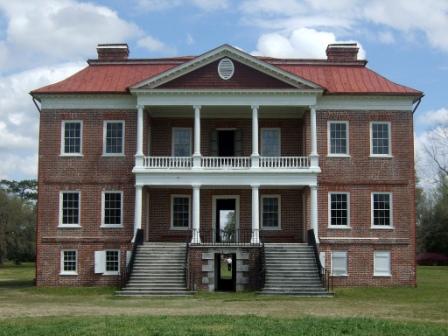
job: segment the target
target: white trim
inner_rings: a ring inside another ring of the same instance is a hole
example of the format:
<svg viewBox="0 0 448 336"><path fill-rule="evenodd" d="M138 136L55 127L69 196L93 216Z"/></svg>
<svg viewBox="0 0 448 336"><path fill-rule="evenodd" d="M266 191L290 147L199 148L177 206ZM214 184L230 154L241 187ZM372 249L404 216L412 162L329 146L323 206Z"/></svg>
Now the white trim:
<svg viewBox="0 0 448 336"><path fill-rule="evenodd" d="M173 156L177 156L175 155L174 154L174 138L175 130L188 130L189 132L189 153L191 153L187 156L191 156L192 154L192 133L193 131L191 127L172 127L171 130L171 155Z"/></svg>
<svg viewBox="0 0 448 336"><path fill-rule="evenodd" d="M235 60L281 81L297 87L305 85L312 89L321 90L322 88L315 83L312 82L288 72L278 67L274 66L251 55L233 47L227 44L224 44L201 55L189 61L179 65L160 74L151 78L142 81L130 87L134 90L145 87L154 88L200 68L217 60L226 57Z"/></svg>
<svg viewBox="0 0 448 336"><path fill-rule="evenodd" d="M61 131L60 152L60 156L69 157L82 157L83 155L83 121L81 120L62 120L61 123ZM67 123L80 123L80 152L78 153L65 153L65 124Z"/></svg>
<svg viewBox="0 0 448 336"><path fill-rule="evenodd" d="M123 196L123 191L117 190L102 190L101 197L101 228L123 228L123 207L124 203ZM105 194L107 193L111 193L120 194L121 202L120 201L121 212L120 223L122 224L106 224L104 223L105 219Z"/></svg>
<svg viewBox="0 0 448 336"><path fill-rule="evenodd" d="M239 230L240 224L240 195L212 195L212 229L213 231L216 227L216 201L219 199L235 199L235 210L236 214L235 223L235 230ZM215 237L212 238L215 239Z"/></svg>
<svg viewBox="0 0 448 336"><path fill-rule="evenodd" d="M78 275L78 251L75 249L62 249L60 253L60 271L59 275ZM65 258L64 257L64 253L65 251L70 252L68 251L73 251L75 252L76 260L76 270L74 271L64 271L64 262Z"/></svg>
<svg viewBox="0 0 448 336"><path fill-rule="evenodd" d="M335 120L328 120L327 123L327 157L350 157L350 144L349 137L350 139L349 132L349 121ZM344 153L331 153L331 124L345 124L346 126L346 152Z"/></svg>
<svg viewBox="0 0 448 336"><path fill-rule="evenodd" d="M59 193L59 215L58 228L81 228L81 192L78 190L61 190ZM79 197L78 198L78 224L64 224L62 223L63 217L63 194L66 193L77 193Z"/></svg>
<svg viewBox="0 0 448 336"><path fill-rule="evenodd" d="M393 157L392 152L392 147L391 126L391 122L387 121L371 121L369 124L370 144L370 157L379 158L389 158ZM373 133L372 128L373 124L387 124L388 126L388 133L389 153L387 154L373 154Z"/></svg>
<svg viewBox="0 0 448 336"><path fill-rule="evenodd" d="M129 94L76 94L71 93L67 94L35 94L36 98L41 102L41 110L53 109L57 110L80 109L106 109L113 112L116 111L121 113L124 110L132 110L131 113L135 112L135 107L137 103L137 98Z"/></svg>
<svg viewBox="0 0 448 336"><path fill-rule="evenodd" d="M261 156L265 156L264 149L265 143L264 145L264 140L263 135L264 131L269 130L276 130L278 131L279 139L279 145L278 143L279 149L278 147L279 153L279 157L281 156L282 148L281 128L279 127L262 127L260 130L260 154ZM271 156L273 155L269 155L267 156Z"/></svg>
<svg viewBox="0 0 448 336"><path fill-rule="evenodd" d="M391 268L392 259L391 255L391 251L383 251L375 250L373 254L373 275L376 277L392 277ZM386 255L388 259L388 264L389 268L388 272L378 272L376 268L378 263L377 258L384 258Z"/></svg>
<svg viewBox="0 0 448 336"><path fill-rule="evenodd" d="M281 226L281 212L282 214L281 207L281 195L277 194L262 194L260 197L261 202L260 211L260 218L261 220L260 227L262 230L271 231L278 231L282 229ZM263 203L265 198L276 198L278 201L278 216L277 214L278 220L278 226L274 227L265 227L263 224L263 214L264 216L263 207L264 209Z"/></svg>
<svg viewBox="0 0 448 336"><path fill-rule="evenodd" d="M186 231L191 229L192 221L192 205L191 198L192 198L190 194L171 194L170 201L170 230L175 230ZM188 219L188 226L186 227L176 227L173 225L173 221L174 217L173 218L174 206L174 198L188 198L188 206L189 210Z"/></svg>
<svg viewBox="0 0 448 336"><path fill-rule="evenodd" d="M118 156L125 156L125 121L123 120L104 120L103 123L103 156L111 157ZM121 124L122 126L122 149L121 153L107 153L106 150L106 145L107 125L108 123L113 124Z"/></svg>
<svg viewBox="0 0 448 336"><path fill-rule="evenodd" d="M348 271L349 262L348 261L348 252L346 251L331 251L331 275L334 277L347 277L349 272ZM344 254L345 256L345 273L341 274L334 274L333 265L334 261L333 260L334 255L335 256L339 254L341 258Z"/></svg>
<svg viewBox="0 0 448 336"><path fill-rule="evenodd" d="M116 275L120 275L121 263L121 251L118 249L108 249L104 250L104 271L103 275L107 276ZM107 271L107 252L118 252L118 271Z"/></svg>
<svg viewBox="0 0 448 336"><path fill-rule="evenodd" d="M351 229L350 222L350 192L342 192L335 191L331 192L328 192L328 228L331 229ZM343 194L347 195L347 225L332 225L331 206L331 197L332 195L336 195L339 194Z"/></svg>
<svg viewBox="0 0 448 336"><path fill-rule="evenodd" d="M388 230L394 229L393 214L393 197L392 192L371 192L371 229L390 229ZM389 212L390 216L390 225L374 225L374 195L376 194L384 194L389 195L389 203L390 208Z"/></svg>
<svg viewBox="0 0 448 336"><path fill-rule="evenodd" d="M409 240L409 238L405 238L377 237L322 237L319 239L330 240Z"/></svg>
<svg viewBox="0 0 448 336"><path fill-rule="evenodd" d="M392 96L378 95L380 96L366 95L326 95L318 97L316 108L320 110L339 110L343 111L352 110L369 112L372 111L412 111L414 102L416 100L416 96L399 96L401 95Z"/></svg>

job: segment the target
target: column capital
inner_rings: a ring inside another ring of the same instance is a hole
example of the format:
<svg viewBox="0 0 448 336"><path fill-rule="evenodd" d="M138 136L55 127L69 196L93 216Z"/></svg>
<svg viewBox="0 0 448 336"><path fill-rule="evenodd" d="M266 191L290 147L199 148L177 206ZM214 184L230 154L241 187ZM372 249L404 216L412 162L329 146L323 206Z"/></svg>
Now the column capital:
<svg viewBox="0 0 448 336"><path fill-rule="evenodd" d="M251 109L253 110L257 110L258 112L259 106L260 105L251 105Z"/></svg>
<svg viewBox="0 0 448 336"><path fill-rule="evenodd" d="M145 106L146 105L137 104L136 107L138 110L143 110Z"/></svg>
<svg viewBox="0 0 448 336"><path fill-rule="evenodd" d="M196 110L200 110L202 106L200 105L193 105L193 109Z"/></svg>
<svg viewBox="0 0 448 336"><path fill-rule="evenodd" d="M316 111L316 105L309 105L310 110L312 110Z"/></svg>
<svg viewBox="0 0 448 336"><path fill-rule="evenodd" d="M252 189L256 189L260 188L260 184L252 184L250 185Z"/></svg>
<svg viewBox="0 0 448 336"><path fill-rule="evenodd" d="M203 185L199 183L195 183L191 185L193 189L198 189Z"/></svg>

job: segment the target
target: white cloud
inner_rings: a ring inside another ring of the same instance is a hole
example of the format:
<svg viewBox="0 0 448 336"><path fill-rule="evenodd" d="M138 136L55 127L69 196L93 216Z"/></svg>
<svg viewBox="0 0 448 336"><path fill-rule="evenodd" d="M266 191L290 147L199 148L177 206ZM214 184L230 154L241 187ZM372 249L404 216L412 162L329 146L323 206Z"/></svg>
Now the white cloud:
<svg viewBox="0 0 448 336"><path fill-rule="evenodd" d="M181 5L183 1L179 0L137 0L136 3L138 8L147 11L147 12L152 11L157 11L164 10Z"/></svg>
<svg viewBox="0 0 448 336"><path fill-rule="evenodd" d="M439 126L448 126L448 108L444 107L437 110L433 110L427 111L419 115L418 120L418 122L427 125L436 127Z"/></svg>
<svg viewBox="0 0 448 336"><path fill-rule="evenodd" d="M164 53L173 54L175 53L175 49L170 47L164 43L157 39L149 35L147 35L137 41L137 46L148 50L151 52L160 53Z"/></svg>
<svg viewBox="0 0 448 336"><path fill-rule="evenodd" d="M193 4L201 9L206 11L210 11L224 9L228 8L229 4L229 0L191 0Z"/></svg>
<svg viewBox="0 0 448 336"><path fill-rule="evenodd" d="M389 31L386 31L378 33L378 39L381 43L386 44L393 44L395 41L394 35Z"/></svg>
<svg viewBox="0 0 448 336"><path fill-rule="evenodd" d="M52 62L80 59L94 55L96 44L103 42L119 42L143 35L142 31L134 24L121 19L116 12L106 7L88 3L83 3L72 0L35 0L31 1L0 1L0 13L5 14L7 25L5 40L0 41L0 62L1 67L17 68L17 64L48 64Z"/></svg>
<svg viewBox="0 0 448 336"><path fill-rule="evenodd" d="M329 43L346 42L349 41L338 41L333 33L306 28L300 28L287 35L280 33L273 33L263 34L258 40L257 45L257 49L253 54L283 58L326 58L325 50ZM365 52L360 44L360 49L358 57L360 59L365 58Z"/></svg>
<svg viewBox="0 0 448 336"><path fill-rule="evenodd" d="M8 154L8 155L1 155L2 164L0 166L0 179L10 179L33 178L37 178L37 166L38 158L37 154L33 154L25 156L21 156Z"/></svg>
<svg viewBox="0 0 448 336"><path fill-rule="evenodd" d="M136 4L139 9L147 12L154 11L158 11L171 9L175 7L188 5L192 5L201 9L205 11L212 11L216 10L225 9L229 7L229 0L136 0Z"/></svg>

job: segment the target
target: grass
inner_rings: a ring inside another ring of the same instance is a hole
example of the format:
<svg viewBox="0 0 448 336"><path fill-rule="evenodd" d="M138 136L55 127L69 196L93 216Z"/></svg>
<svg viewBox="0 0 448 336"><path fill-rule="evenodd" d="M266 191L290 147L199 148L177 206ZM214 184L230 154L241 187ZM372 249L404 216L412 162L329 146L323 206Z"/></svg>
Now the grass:
<svg viewBox="0 0 448 336"><path fill-rule="evenodd" d="M46 335L58 333L64 335L133 335L142 333L152 335L269 335L273 334L296 335L344 335L348 334L367 335L448 335L448 267L418 267L418 288L365 288L337 289L335 298L305 298L274 296L260 296L250 292L236 293L198 293L192 297L172 298L125 298L113 296L115 288L36 288L31 286L34 272L32 263L19 266L8 265L0 268L0 335Z"/></svg>

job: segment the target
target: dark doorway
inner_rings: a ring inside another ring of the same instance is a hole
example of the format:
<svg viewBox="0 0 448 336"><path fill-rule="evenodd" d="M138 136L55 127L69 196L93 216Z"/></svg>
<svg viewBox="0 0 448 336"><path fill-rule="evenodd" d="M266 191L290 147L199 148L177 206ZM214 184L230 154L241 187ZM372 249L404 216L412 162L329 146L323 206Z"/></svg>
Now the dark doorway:
<svg viewBox="0 0 448 336"><path fill-rule="evenodd" d="M235 156L235 131L233 130L218 130L217 134L218 150L218 156Z"/></svg>
<svg viewBox="0 0 448 336"><path fill-rule="evenodd" d="M236 199L232 198L233 199L216 199L216 217L215 238L216 242L221 243L232 243L236 242L236 215Z"/></svg>
<svg viewBox="0 0 448 336"><path fill-rule="evenodd" d="M236 291L236 254L221 254L217 253L215 256L215 265L217 277L216 290L223 291Z"/></svg>

